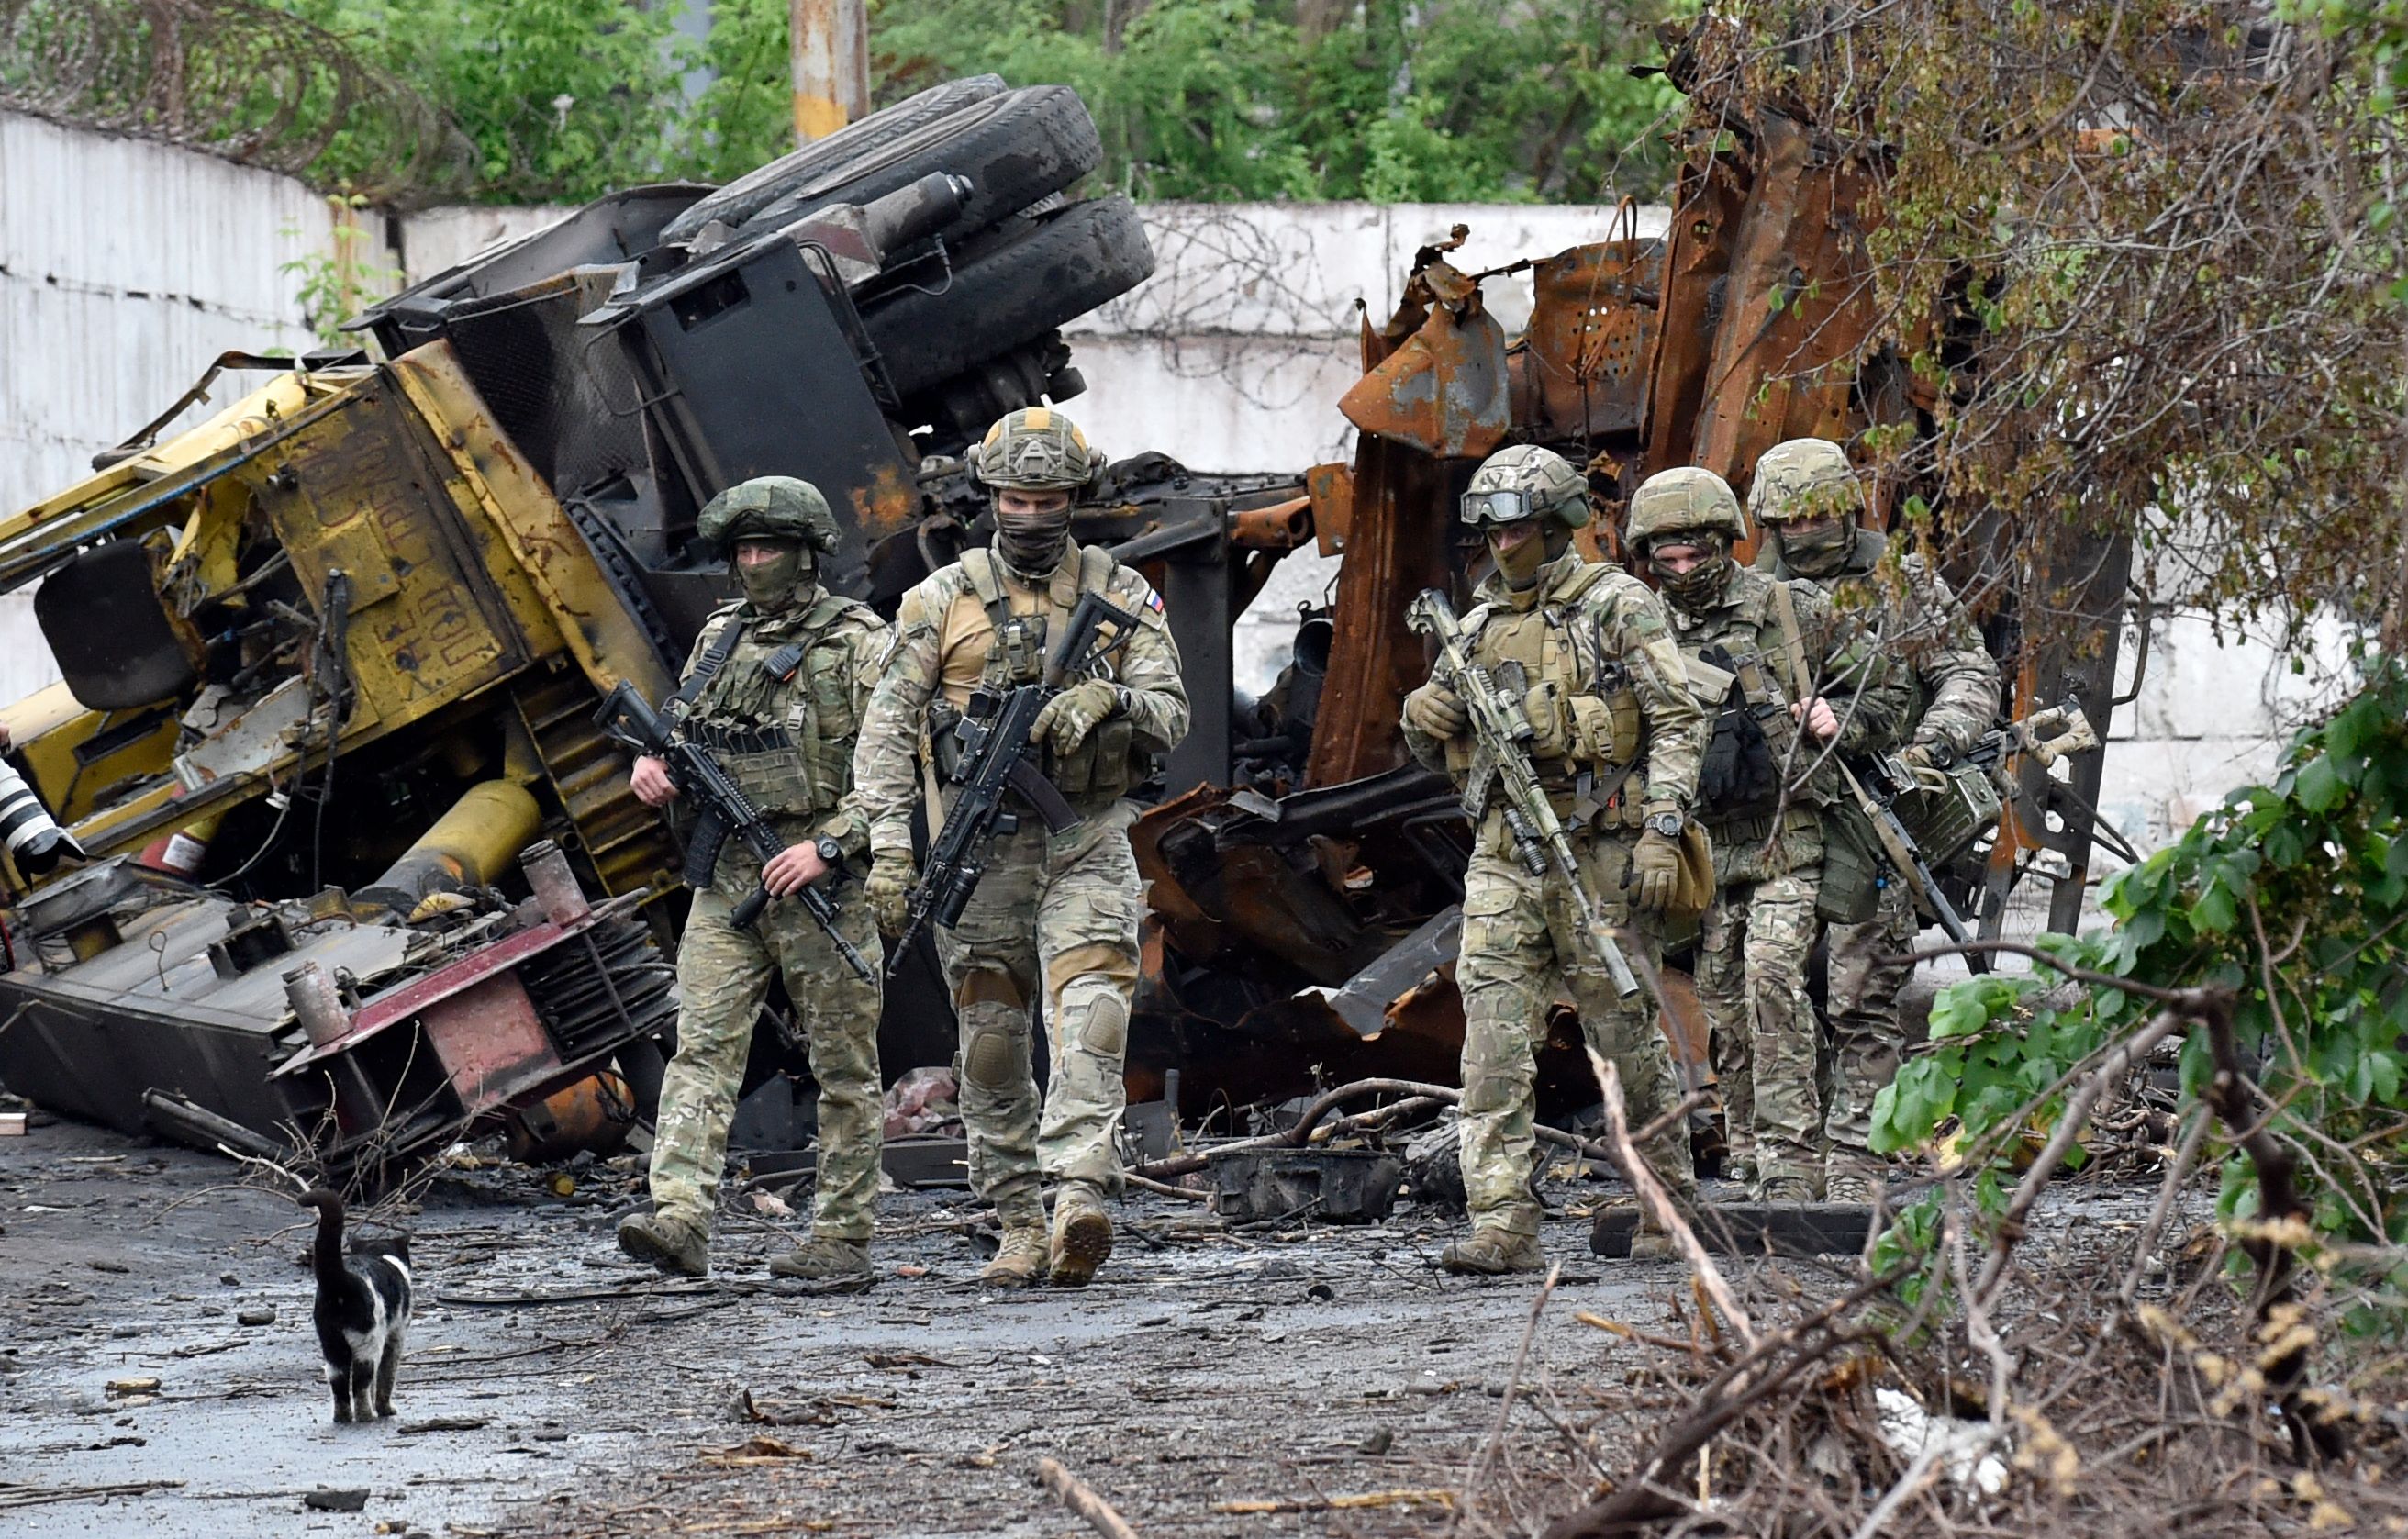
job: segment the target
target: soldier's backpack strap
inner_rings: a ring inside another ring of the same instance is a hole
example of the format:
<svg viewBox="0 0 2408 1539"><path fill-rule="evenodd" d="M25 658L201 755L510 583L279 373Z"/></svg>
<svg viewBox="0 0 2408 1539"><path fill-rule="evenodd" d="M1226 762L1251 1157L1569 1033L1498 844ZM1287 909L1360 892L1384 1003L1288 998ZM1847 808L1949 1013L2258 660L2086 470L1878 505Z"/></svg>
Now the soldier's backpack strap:
<svg viewBox="0 0 2408 1539"><path fill-rule="evenodd" d="M713 617L709 623L718 627L697 659L688 678L664 703L664 707L681 714L692 706L715 675L721 670L741 637L743 627L734 610L730 609Z"/></svg>

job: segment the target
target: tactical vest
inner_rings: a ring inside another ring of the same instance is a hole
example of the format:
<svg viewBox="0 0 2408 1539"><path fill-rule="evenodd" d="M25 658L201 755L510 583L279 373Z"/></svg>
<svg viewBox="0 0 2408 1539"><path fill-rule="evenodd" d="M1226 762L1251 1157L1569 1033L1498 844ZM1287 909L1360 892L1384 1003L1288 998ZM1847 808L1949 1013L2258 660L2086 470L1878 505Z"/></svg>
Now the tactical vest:
<svg viewBox="0 0 2408 1539"><path fill-rule="evenodd" d="M1647 736L1638 696L1619 657L1608 650L1601 615L1582 610L1579 599L1612 569L1590 564L1526 611L1494 601L1476 605L1464 615L1468 654L1512 698L1521 702L1534 730L1527 747L1534 768L1547 790L1572 795L1582 816L1593 817L1641 767ZM1475 746L1469 734L1460 734L1446 743L1448 768L1459 776L1468 771ZM1625 798L1628 822L1637 820L1639 797Z"/></svg>
<svg viewBox="0 0 2408 1539"><path fill-rule="evenodd" d="M792 637L770 647L762 637L746 640L746 627L733 609L711 618L703 651L679 696L692 703L683 715L683 730L690 741L711 753L755 808L767 813L809 818L833 811L850 787L853 739L860 726L853 710L849 650L835 640L832 631L862 605L840 595L824 594L809 607Z"/></svg>
<svg viewBox="0 0 2408 1539"><path fill-rule="evenodd" d="M1069 609L1054 605L1051 580L1033 587L1009 583L991 549L965 550L959 562L994 631L981 674L981 688L997 693L1038 681L1043 670L1051 638L1068 623ZM1040 770L1066 797L1099 799L1123 796L1153 776L1153 756L1136 750L1133 724L1124 716L1101 723L1071 754L1057 755L1049 745L1041 751ZM1107 550L1089 545L1080 548L1076 595L1106 595L1117 564ZM1116 678L1115 653L1106 653L1090 672L1090 677Z"/></svg>

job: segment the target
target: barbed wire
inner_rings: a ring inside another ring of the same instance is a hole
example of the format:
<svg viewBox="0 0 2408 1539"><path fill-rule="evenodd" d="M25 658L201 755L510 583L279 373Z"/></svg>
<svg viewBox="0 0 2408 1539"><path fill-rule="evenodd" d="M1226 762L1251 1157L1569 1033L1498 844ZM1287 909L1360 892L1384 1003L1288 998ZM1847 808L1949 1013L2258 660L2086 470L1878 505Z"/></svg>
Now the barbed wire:
<svg viewBox="0 0 2408 1539"><path fill-rule="evenodd" d="M292 176L321 189L406 206L465 191L478 163L474 145L450 118L422 96L361 59L337 36L295 16L245 0L0 0L0 107L74 126L156 140Z"/></svg>

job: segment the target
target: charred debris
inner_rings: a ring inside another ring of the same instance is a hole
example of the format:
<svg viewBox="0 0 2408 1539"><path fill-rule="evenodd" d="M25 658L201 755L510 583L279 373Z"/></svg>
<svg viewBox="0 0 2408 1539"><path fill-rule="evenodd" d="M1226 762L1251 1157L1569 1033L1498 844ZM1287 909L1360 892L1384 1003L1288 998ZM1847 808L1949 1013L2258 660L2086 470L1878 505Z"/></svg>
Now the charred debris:
<svg viewBox="0 0 2408 1539"><path fill-rule="evenodd" d="M1125 198L1063 199L1101 156L1086 109L1066 87L1007 90L992 77L947 82L725 186L636 187L419 283L355 322L378 349L280 360L232 354L85 481L0 522L0 589L29 584L64 682L2 709L15 770L89 860L7 873L0 1084L59 1113L370 1178L498 1126L528 1158L613 1145L648 1109L673 1031L678 834L632 798L624 754L592 725L596 700L623 680L660 698L726 584L693 539L695 513L716 489L757 474L796 475L829 489L846 534L830 582L883 607L990 528L958 453L1002 411L1085 388L1058 327L1144 280L1154 255ZM1584 465L1609 510L1655 469L1702 463L1743 489L1756 455L1782 439L1928 422L1939 402L1893 359L1871 355L1861 238L1875 167L1771 108L1695 128L1665 237L1641 237L1629 209L1597 242L1482 274L1453 266L1456 238L1418 252L1398 311L1362 336L1363 377L1337 405L1359 431L1354 459L1283 478L1196 475L1161 452L1119 461L1075 532L1143 568L1166 601L1197 712L1134 838L1151 897L1128 1071L1133 1128L1158 1152L1178 1122L1371 1076L1429 1091L1454 1077L1463 1021L1451 973L1469 836L1447 783L1410 765L1396 722L1427 663L1403 615L1417 590L1467 584L1451 509L1474 462L1507 440L1544 442ZM1994 935L2020 876L2054 875L2053 924L2078 911L2100 765L2092 751L2059 779L2027 764L1996 837L1948 874L1960 907ZM2127 552L2069 550L2085 626L2023 633L2012 585L1973 585L2025 707L2072 694L2105 731ZM1303 619L1291 666L1259 701L1234 691L1229 630L1285 554L1342 555L1332 607ZM952 1057L953 1018L926 946L891 980L880 1043L890 1079ZM763 1029L738 1142L801 1138L800 1054ZM1566 1009L1542 1066L1542 1109L1557 1118L1597 1100ZM1666 1027L1694 1091L1710 1077L1703 1027L1673 978ZM1484 281L1527 268L1537 307L1519 338L1486 312ZM162 440L161 426L236 376L243 393L208 421ZM1315 1123L1374 1134L1407 1119L1320 1109Z"/></svg>

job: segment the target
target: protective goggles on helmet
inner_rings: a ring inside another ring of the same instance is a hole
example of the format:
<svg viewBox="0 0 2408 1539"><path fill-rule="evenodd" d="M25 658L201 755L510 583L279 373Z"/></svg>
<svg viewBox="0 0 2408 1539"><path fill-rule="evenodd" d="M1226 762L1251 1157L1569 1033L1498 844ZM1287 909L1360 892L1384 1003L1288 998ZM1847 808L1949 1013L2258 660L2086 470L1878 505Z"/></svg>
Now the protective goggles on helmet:
<svg viewBox="0 0 2408 1539"><path fill-rule="evenodd" d="M1472 525L1514 523L1537 516L1541 511L1536 500L1528 491L1517 487L1467 493L1460 498L1460 514L1462 522Z"/></svg>

